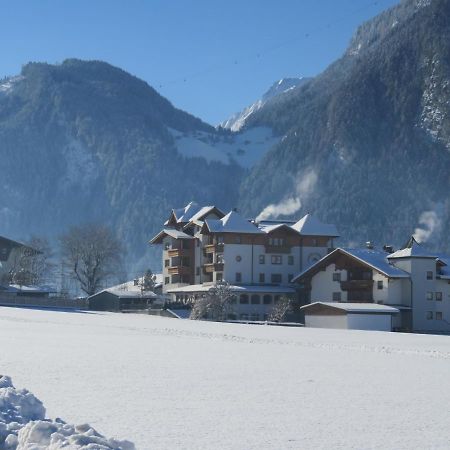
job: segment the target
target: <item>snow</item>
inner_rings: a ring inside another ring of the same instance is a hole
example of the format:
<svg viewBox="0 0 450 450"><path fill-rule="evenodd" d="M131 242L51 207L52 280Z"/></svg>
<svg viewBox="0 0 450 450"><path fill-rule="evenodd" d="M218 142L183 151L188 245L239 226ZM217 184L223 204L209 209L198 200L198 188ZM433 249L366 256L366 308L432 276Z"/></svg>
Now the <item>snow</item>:
<svg viewBox="0 0 450 450"><path fill-rule="evenodd" d="M134 445L129 442L121 442L105 438L96 432L93 428L86 424L75 426L70 425L58 418L54 421L45 419L45 409L41 401L26 389L15 389L10 377L0 375L0 448L6 450L57 450L69 447L71 450L96 449L134 450Z"/></svg>
<svg viewBox="0 0 450 450"><path fill-rule="evenodd" d="M215 134L199 131L191 133L185 133L172 129L169 130L174 138L175 144L178 152L188 158L200 157L205 159L209 162L220 162L226 164L234 161L243 167L250 168L260 161L267 151L279 142L279 138L275 136L270 128L264 127L256 127L237 133L222 136Z"/></svg>
<svg viewBox="0 0 450 450"><path fill-rule="evenodd" d="M11 376L16 386L25 387L45 402L48 418L62 417L70 423L89 423L103 435L133 441L138 449L309 449L402 449L421 448L448 449L450 445L448 426L450 419L448 377L450 370L450 337L377 332L258 326L191 321L139 315L106 313L90 314L0 308L0 371Z"/></svg>
<svg viewBox="0 0 450 450"><path fill-rule="evenodd" d="M0 82L0 93L4 93L7 94L11 92L15 84L23 79L24 79L24 77L19 75L19 76L12 77L5 79Z"/></svg>
<svg viewBox="0 0 450 450"><path fill-rule="evenodd" d="M310 214L306 214L305 216L292 226L293 229L303 235L312 236L326 236L335 237L339 236L335 225L322 223L315 217Z"/></svg>
<svg viewBox="0 0 450 450"><path fill-rule="evenodd" d="M222 219L207 219L205 223L210 232L223 233L236 233L259 234L264 233L257 227L252 223L242 217L234 211L230 211L229 213L225 215Z"/></svg>
<svg viewBox="0 0 450 450"><path fill-rule="evenodd" d="M302 309L306 310L313 305L322 305L328 307L334 308L353 313L386 313L395 314L400 311L396 308L384 305L377 304L361 303L349 303L327 302L316 302L311 304L303 306Z"/></svg>

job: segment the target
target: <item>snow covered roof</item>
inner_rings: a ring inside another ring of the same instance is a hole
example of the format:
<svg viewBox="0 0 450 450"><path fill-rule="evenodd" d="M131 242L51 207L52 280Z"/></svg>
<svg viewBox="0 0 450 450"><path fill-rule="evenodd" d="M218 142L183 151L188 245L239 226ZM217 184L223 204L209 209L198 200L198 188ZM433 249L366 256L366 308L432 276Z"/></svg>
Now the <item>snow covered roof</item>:
<svg viewBox="0 0 450 450"><path fill-rule="evenodd" d="M277 286L251 285L230 285L230 289L234 292L243 293L261 293L286 294L295 293L295 290L293 288ZM174 288L167 291L169 293L186 293L203 292L207 292L215 286L212 285L198 284L196 285L187 285L183 287Z"/></svg>
<svg viewBox="0 0 450 450"><path fill-rule="evenodd" d="M305 310L312 309L319 306L327 307L344 311L347 313L383 313L394 314L399 313L399 309L389 306L380 304L372 303L351 303L329 302L316 302L303 306L299 309Z"/></svg>
<svg viewBox="0 0 450 450"><path fill-rule="evenodd" d="M178 223L189 222L193 216L199 212L201 208L198 204L194 202L190 202L183 208L175 209L173 210L173 214L174 214Z"/></svg>
<svg viewBox="0 0 450 450"><path fill-rule="evenodd" d="M45 286L29 286L14 284L5 287L8 292L12 292L16 293L20 292L25 293L56 293L57 291L55 287L51 286L43 285Z"/></svg>
<svg viewBox="0 0 450 450"><path fill-rule="evenodd" d="M157 235L150 240L150 243L154 244L157 243L161 243L163 238L166 236L169 236L175 239L194 239L194 237L183 232L182 231L170 228L164 228L164 229L160 231Z"/></svg>
<svg viewBox="0 0 450 450"><path fill-rule="evenodd" d="M213 233L235 233L258 234L264 233L259 228L249 221L244 218L234 211L231 211L221 219L208 219L204 222L208 230Z"/></svg>
<svg viewBox="0 0 450 450"><path fill-rule="evenodd" d="M437 258L437 255L435 253L431 253L418 243L412 235L409 240L403 248L387 256L389 259L400 258L408 258L412 257L427 258Z"/></svg>
<svg viewBox="0 0 450 450"><path fill-rule="evenodd" d="M340 253L356 259L362 263L390 278L409 278L410 275L406 272L390 264L388 260L389 255L385 252L372 249L362 248L358 249L344 248L337 248L310 267L298 275L293 280L293 282L297 281L309 274L317 271L320 266L327 265L327 261L332 261L335 256Z"/></svg>
<svg viewBox="0 0 450 450"><path fill-rule="evenodd" d="M258 227L259 229L268 234L276 230L283 229L288 229L291 233L293 232L299 234L298 231L294 230L292 227L285 223L268 224L260 223L259 222Z"/></svg>
<svg viewBox="0 0 450 450"><path fill-rule="evenodd" d="M106 292L115 295L120 298L141 298L139 297L148 298L156 298L157 296L158 295L151 291L142 291L144 292L133 290L120 289L116 289L108 288L110 289L105 289L93 295L98 295L98 294Z"/></svg>
<svg viewBox="0 0 450 450"><path fill-rule="evenodd" d="M338 237L339 235L335 226L336 225L322 223L315 217L310 214L306 214L305 216L293 225L291 227L296 231L303 235L310 236L325 236Z"/></svg>

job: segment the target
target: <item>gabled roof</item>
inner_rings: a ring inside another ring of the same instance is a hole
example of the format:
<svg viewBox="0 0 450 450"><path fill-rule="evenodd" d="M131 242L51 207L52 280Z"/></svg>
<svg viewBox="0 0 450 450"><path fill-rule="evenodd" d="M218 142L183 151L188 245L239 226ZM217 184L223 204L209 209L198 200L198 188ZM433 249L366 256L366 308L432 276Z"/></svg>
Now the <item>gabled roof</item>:
<svg viewBox="0 0 450 450"><path fill-rule="evenodd" d="M295 277L292 281L295 282L320 270L320 267L326 266L340 253L354 259L367 266L390 278L409 278L410 275L406 272L390 264L387 258L389 255L386 253L381 251L363 248L359 249L350 249L338 248Z"/></svg>
<svg viewBox="0 0 450 450"><path fill-rule="evenodd" d="M276 224L269 224L271 225L265 224L258 224L258 228L264 232L264 233L269 234L277 230L283 230L283 229L295 234L299 235L299 232L294 229L290 226L284 223L280 223Z"/></svg>
<svg viewBox="0 0 450 450"><path fill-rule="evenodd" d="M431 253L418 243L414 237L415 236L411 236L411 237L402 249L395 252L387 256L389 259L400 258L409 258L413 257L418 258L432 258L436 259L437 257L436 253Z"/></svg>
<svg viewBox="0 0 450 450"><path fill-rule="evenodd" d="M372 303L352 303L330 302L315 302L301 307L302 310L314 309L318 306L322 306L326 308L329 308L341 310L347 313L385 313L394 314L399 313L399 309L389 306L380 304Z"/></svg>
<svg viewBox="0 0 450 450"><path fill-rule="evenodd" d="M173 209L169 218L165 223L166 225L172 222L181 223L186 223L202 208L198 204L192 201L193 202L188 203L184 208Z"/></svg>
<svg viewBox="0 0 450 450"><path fill-rule="evenodd" d="M150 240L151 245L152 244L157 244L162 242L162 240L165 236L169 236L175 239L194 239L194 237L183 232L182 231L170 228L166 228L162 230L157 234L157 235Z"/></svg>
<svg viewBox="0 0 450 450"><path fill-rule="evenodd" d="M202 207L190 218L188 222L184 227L185 230L188 227L192 224L198 225L201 226L206 215L210 214L211 213L216 213L219 217L223 217L225 215L220 209L215 206L210 205L212 206L206 206Z"/></svg>
<svg viewBox="0 0 450 450"><path fill-rule="evenodd" d="M206 219L204 226L209 232L216 233L233 233L256 234L262 234L263 232L256 226L252 223L245 219L234 211L231 211L221 219L218 220L214 219Z"/></svg>
<svg viewBox="0 0 450 450"><path fill-rule="evenodd" d="M336 225L322 223L315 217L310 214L306 214L305 216L293 225L291 227L302 235L309 236L321 236L338 237L339 235L335 226Z"/></svg>

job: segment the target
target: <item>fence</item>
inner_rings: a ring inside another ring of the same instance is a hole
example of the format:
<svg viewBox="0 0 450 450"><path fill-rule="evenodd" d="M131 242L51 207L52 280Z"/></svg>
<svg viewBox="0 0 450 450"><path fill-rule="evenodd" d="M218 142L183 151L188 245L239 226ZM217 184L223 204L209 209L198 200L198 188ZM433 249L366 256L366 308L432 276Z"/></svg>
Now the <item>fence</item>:
<svg viewBox="0 0 450 450"><path fill-rule="evenodd" d="M51 297L29 296L25 296L8 293L0 293L0 306L32 307L51 308L80 309L88 309L88 301L85 299L73 299L65 297Z"/></svg>

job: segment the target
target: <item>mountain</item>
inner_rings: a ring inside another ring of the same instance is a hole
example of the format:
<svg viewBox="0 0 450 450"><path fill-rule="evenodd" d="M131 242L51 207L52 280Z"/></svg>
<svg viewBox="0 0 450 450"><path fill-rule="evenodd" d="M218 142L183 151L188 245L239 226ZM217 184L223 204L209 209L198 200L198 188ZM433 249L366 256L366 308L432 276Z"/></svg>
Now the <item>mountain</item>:
<svg viewBox="0 0 450 450"><path fill-rule="evenodd" d="M311 78L283 78L273 84L265 94L258 100L251 105L247 107L242 111L235 114L231 117L220 124L221 127L238 133L244 126L249 117L269 102L269 103L275 98L289 92L299 86L301 86L308 82Z"/></svg>
<svg viewBox="0 0 450 450"><path fill-rule="evenodd" d="M159 270L159 262L149 250L148 240L166 218L167 210L176 205L182 205L194 198L203 203L220 203L226 209L236 205L239 185L246 170L228 157L219 160L183 155L175 136L207 136L218 141L229 137L189 114L179 110L143 81L103 62L93 61L68 60L59 65L32 63L26 65L19 76L0 81L0 155L2 174L0 197L0 234L12 237L28 237L30 233L55 237L73 224L97 221L111 225L126 245L130 262L142 259L135 267L143 268L154 263L154 270Z"/></svg>
<svg viewBox="0 0 450 450"><path fill-rule="evenodd" d="M450 250L450 242L445 231L450 228L450 0L406 0L361 26L357 31L344 55L321 74L303 85L264 105L247 118L243 131L263 126L272 128L282 138L251 171L242 184L239 207L249 215L257 215L272 203L270 210L290 212L287 206L301 203L301 212L313 212L328 222L335 223L343 236L342 242L356 244L371 240L380 245L388 242L399 246L413 232L432 247Z"/></svg>

